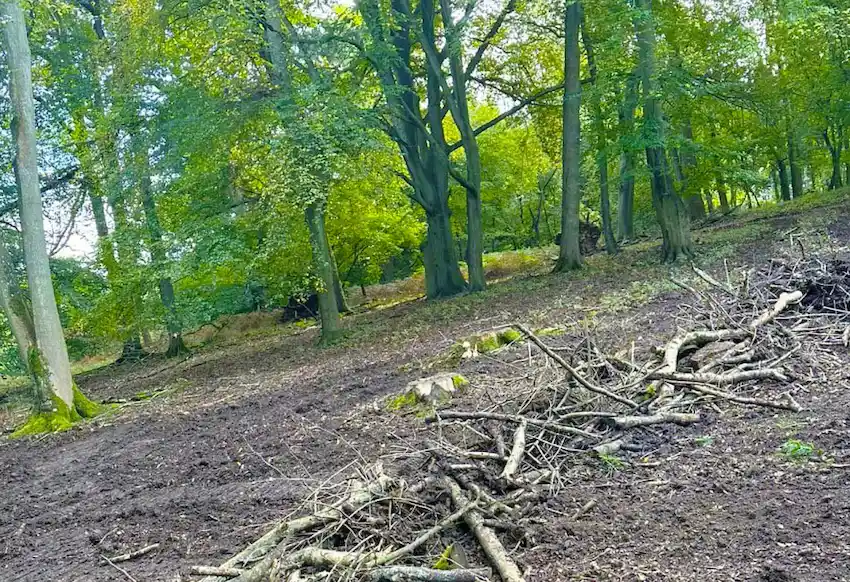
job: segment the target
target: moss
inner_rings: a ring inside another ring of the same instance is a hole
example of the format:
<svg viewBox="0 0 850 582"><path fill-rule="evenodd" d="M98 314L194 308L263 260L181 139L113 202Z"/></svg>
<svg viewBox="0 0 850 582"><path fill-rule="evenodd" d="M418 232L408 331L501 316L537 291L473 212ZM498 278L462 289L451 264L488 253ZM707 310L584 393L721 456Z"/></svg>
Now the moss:
<svg viewBox="0 0 850 582"><path fill-rule="evenodd" d="M469 382L464 376L459 374L452 375L452 381L454 386L456 390L461 390L465 388L469 385Z"/></svg>
<svg viewBox="0 0 850 582"><path fill-rule="evenodd" d="M418 404L418 401L415 393L411 391L407 391L392 397L387 401L386 408L389 411L393 412L401 410L405 408L414 407Z"/></svg>
<svg viewBox="0 0 850 582"><path fill-rule="evenodd" d="M521 339L522 336L520 332L514 329L507 329L500 332L497 336L500 344L505 345L515 342Z"/></svg>
<svg viewBox="0 0 850 582"><path fill-rule="evenodd" d="M75 412L82 418L88 419L93 418L104 411L104 407L88 399L74 383L72 387L73 393L73 401Z"/></svg>
<svg viewBox="0 0 850 582"><path fill-rule="evenodd" d="M494 351L502 346L496 334L486 334L486 335L479 337L476 344L479 353L486 353Z"/></svg>
<svg viewBox="0 0 850 582"><path fill-rule="evenodd" d="M55 432L66 430L72 427L75 421L75 417L79 419L79 414L69 408L62 399L54 395L51 399L53 407L51 410L47 410L36 412L29 417L26 423L12 433L11 438L18 438L23 436Z"/></svg>
<svg viewBox="0 0 850 582"><path fill-rule="evenodd" d="M565 335L566 331L565 329L554 327L548 327L535 330L535 334L540 337L555 336Z"/></svg>

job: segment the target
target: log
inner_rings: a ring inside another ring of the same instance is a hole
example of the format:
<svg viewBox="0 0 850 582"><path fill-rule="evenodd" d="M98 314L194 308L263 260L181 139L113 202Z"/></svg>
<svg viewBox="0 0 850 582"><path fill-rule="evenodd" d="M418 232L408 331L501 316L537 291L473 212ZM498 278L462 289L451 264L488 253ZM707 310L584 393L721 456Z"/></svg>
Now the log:
<svg viewBox="0 0 850 582"><path fill-rule="evenodd" d="M783 382L787 382L788 378L779 370L774 368L757 369L731 372L721 374L708 372L685 373L677 372L656 372L650 375L652 378L691 383L713 384L721 386L724 385L732 385L756 379L772 379Z"/></svg>
<svg viewBox="0 0 850 582"><path fill-rule="evenodd" d="M682 426L699 422L700 418L699 414L683 413L660 412L656 414L644 416L628 416L616 417L610 420L618 429L628 429L636 427L667 423L674 423Z"/></svg>
<svg viewBox="0 0 850 582"><path fill-rule="evenodd" d="M421 567L401 566L391 566L374 569L370 573L369 579L373 582L476 582L487 580L490 575L490 569L470 569L440 570Z"/></svg>
<svg viewBox="0 0 850 582"><path fill-rule="evenodd" d="M494 531L483 523L483 518L478 511L474 510L464 513L464 520L477 539L483 550L504 582L525 582L519 569L510 557ZM469 504L467 497L456 481L450 477L446 477L445 482L451 494L453 502L456 507L463 507Z"/></svg>

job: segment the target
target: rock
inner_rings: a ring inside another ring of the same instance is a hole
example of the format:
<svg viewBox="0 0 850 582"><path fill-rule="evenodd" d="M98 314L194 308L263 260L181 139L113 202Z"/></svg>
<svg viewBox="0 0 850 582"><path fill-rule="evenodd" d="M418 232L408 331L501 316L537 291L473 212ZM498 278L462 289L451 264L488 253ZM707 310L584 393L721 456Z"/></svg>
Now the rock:
<svg viewBox="0 0 850 582"><path fill-rule="evenodd" d="M458 374L446 373L423 378L409 383L405 391L405 395L414 395L417 402L422 402L430 404L444 403L450 400L454 394L468 382L464 377Z"/></svg>

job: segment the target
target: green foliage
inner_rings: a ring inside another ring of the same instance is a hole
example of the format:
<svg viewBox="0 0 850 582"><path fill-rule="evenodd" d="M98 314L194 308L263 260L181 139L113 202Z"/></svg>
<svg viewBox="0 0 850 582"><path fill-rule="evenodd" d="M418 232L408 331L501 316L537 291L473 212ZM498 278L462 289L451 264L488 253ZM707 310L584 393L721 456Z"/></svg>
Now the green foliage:
<svg viewBox="0 0 850 582"><path fill-rule="evenodd" d="M603 453L598 455L603 471L610 476L624 469L626 465L624 461L617 456Z"/></svg>
<svg viewBox="0 0 850 582"><path fill-rule="evenodd" d="M808 460L817 455L823 454L821 450L816 449L813 444L794 439L789 439L780 446L779 453L788 460L795 461L801 461Z"/></svg>

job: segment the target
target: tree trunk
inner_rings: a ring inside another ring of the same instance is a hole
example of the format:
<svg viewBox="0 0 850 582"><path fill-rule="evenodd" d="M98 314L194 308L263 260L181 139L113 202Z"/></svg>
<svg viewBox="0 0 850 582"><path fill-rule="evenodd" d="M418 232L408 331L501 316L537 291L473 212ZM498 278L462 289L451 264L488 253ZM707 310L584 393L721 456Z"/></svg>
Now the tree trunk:
<svg viewBox="0 0 850 582"><path fill-rule="evenodd" d="M711 191L701 192L701 196L704 197L707 210L708 213L711 214L714 212L713 195Z"/></svg>
<svg viewBox="0 0 850 582"><path fill-rule="evenodd" d="M427 226L426 240L423 249L426 280L426 293L429 298L447 297L463 292L465 288L465 282L457 266L457 253L452 236L449 211L447 207L440 212L426 214Z"/></svg>
<svg viewBox="0 0 850 582"><path fill-rule="evenodd" d="M770 172L771 185L773 189L774 199L778 203L781 199L781 195L778 177L776 169L772 168Z"/></svg>
<svg viewBox="0 0 850 582"><path fill-rule="evenodd" d="M347 301L344 288L340 277L338 268L334 253L328 241L326 241L329 251L332 269L334 294L337 307L339 313L348 313L350 310Z"/></svg>
<svg viewBox="0 0 850 582"><path fill-rule="evenodd" d="M332 258L325 229L324 210L324 203L320 201L306 205L305 216L309 232L314 265L322 288L317 290L319 311L321 323L321 343L326 344L331 343L338 338L341 332L339 313L336 295L334 288L334 280Z"/></svg>
<svg viewBox="0 0 850 582"><path fill-rule="evenodd" d="M727 213L730 209L729 201L727 196L726 185L722 178L719 175L716 179L716 183L718 194L719 203L720 209L722 213Z"/></svg>
<svg viewBox="0 0 850 582"><path fill-rule="evenodd" d="M798 150L795 137L793 132L788 132L788 160L791 178L791 190L794 199L801 197L803 194L803 177L798 158Z"/></svg>
<svg viewBox="0 0 850 582"><path fill-rule="evenodd" d="M706 217L706 211L700 192L693 190L690 178L696 167L697 163L696 159L692 151L693 145L693 131L691 122L689 117L686 117L682 129L682 136L686 142L684 151L676 150L674 157L676 163L677 177L680 183L681 192L686 202L691 219L700 220Z"/></svg>
<svg viewBox="0 0 850 582"><path fill-rule="evenodd" d="M781 200L786 201L791 201L791 189L786 164L784 159L777 159L776 163L777 167L780 189Z"/></svg>
<svg viewBox="0 0 850 582"><path fill-rule="evenodd" d="M839 129L837 137L834 141L830 139L828 128L823 133L824 140L829 152L832 166L832 171L828 188L830 190L841 188L843 185L841 162L841 155L844 144L842 133Z"/></svg>
<svg viewBox="0 0 850 582"><path fill-rule="evenodd" d="M563 122L562 147L562 207L560 253L554 271L563 272L581 267L580 236L579 230L580 183L580 121L581 87L579 75L579 28L581 16L581 4L576 0L567 0L564 22L565 40L565 60L564 71L565 85L562 114Z"/></svg>
<svg viewBox="0 0 850 582"><path fill-rule="evenodd" d="M29 371L29 360L30 352L37 344L31 308L25 293L15 279L11 257L3 237L0 235L0 307L5 315L10 329L17 344L21 363L24 369Z"/></svg>
<svg viewBox="0 0 850 582"><path fill-rule="evenodd" d="M663 114L654 89L655 65L655 33L650 0L637 0L636 5L641 13L635 21L644 105L644 137L650 145L646 149L647 164L651 174L651 189L653 202L662 234L662 259L666 262L672 262L681 257L692 257L693 253L688 216L682 201L674 189L664 146Z"/></svg>
<svg viewBox="0 0 850 582"><path fill-rule="evenodd" d="M20 209L24 249L36 340L38 349L28 354L29 367L42 397L52 399L53 413L62 415L62 420L69 422L80 415L90 416L96 412L96 407L90 408L91 403L75 390L66 345L53 289L44 229L42 203L39 184L34 101L31 72L31 58L23 12L15 0L2 3L2 16L13 116L13 133L16 150L15 170L20 197ZM54 426L48 425L42 430L50 430Z"/></svg>
<svg viewBox="0 0 850 582"><path fill-rule="evenodd" d="M142 159L140 165L140 188L147 226L150 239L150 250L155 269L159 272L158 288L160 296L166 315L166 327L169 339L166 353L166 357L174 357L188 351L182 339L182 322L176 307L175 294L171 278L163 273L166 267L167 259L167 254L163 244L163 237L152 189L147 150L138 154ZM137 334L134 339L138 341Z"/></svg>
<svg viewBox="0 0 850 582"><path fill-rule="evenodd" d="M619 237L621 242L629 241L634 239L633 217L635 180L634 176L635 160L635 154L627 137L634 131L634 120L637 101L637 80L635 75L630 75L625 85L625 94L619 114L622 152L620 158L619 178L618 229Z"/></svg>

